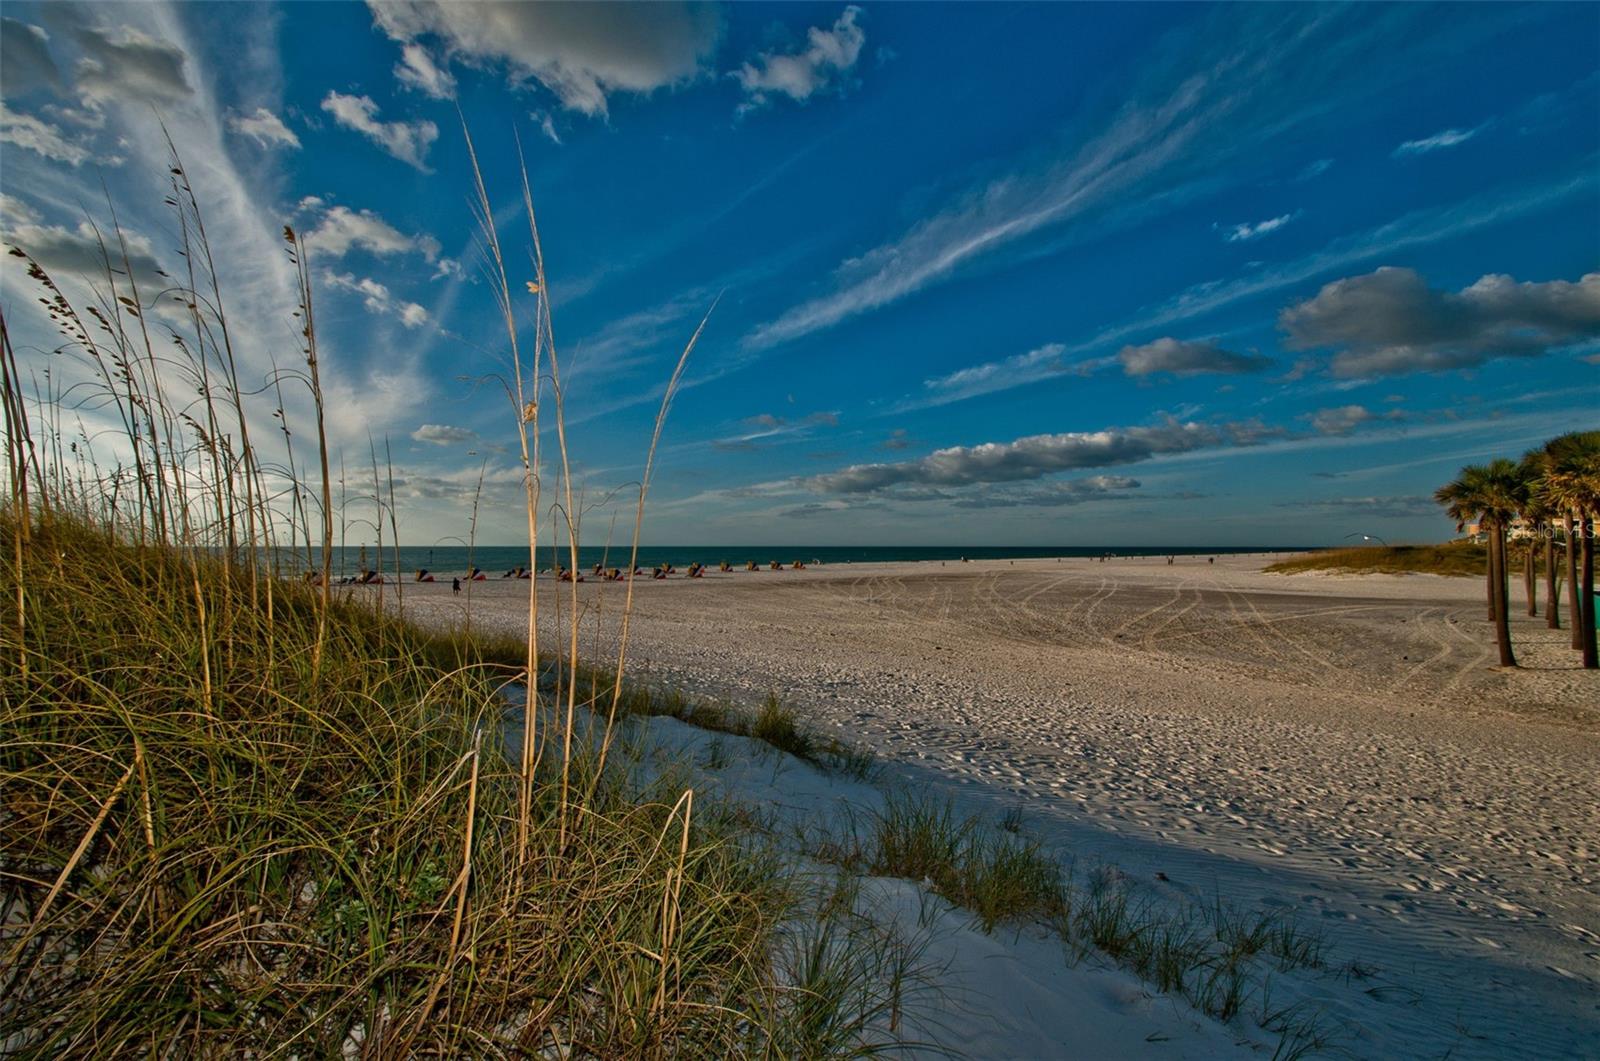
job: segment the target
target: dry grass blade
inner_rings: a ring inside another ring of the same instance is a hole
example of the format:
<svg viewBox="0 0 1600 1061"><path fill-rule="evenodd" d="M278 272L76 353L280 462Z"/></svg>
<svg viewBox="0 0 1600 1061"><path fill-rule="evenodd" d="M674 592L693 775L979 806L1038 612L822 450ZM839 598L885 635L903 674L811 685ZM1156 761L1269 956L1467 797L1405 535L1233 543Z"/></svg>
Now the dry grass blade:
<svg viewBox="0 0 1600 1061"><path fill-rule="evenodd" d="M29 941L45 922L52 906L70 876L97 835L135 770L137 763L131 763L120 777L109 796L103 802L97 815L82 836L33 916L29 927L14 947L7 963L10 967L17 965L20 956Z"/></svg>

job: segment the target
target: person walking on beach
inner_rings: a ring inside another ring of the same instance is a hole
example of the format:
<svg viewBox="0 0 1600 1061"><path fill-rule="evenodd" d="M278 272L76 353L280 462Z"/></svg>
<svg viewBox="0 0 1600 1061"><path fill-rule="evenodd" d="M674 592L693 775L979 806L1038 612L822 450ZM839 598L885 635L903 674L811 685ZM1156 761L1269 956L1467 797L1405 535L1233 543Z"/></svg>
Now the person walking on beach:
<svg viewBox="0 0 1600 1061"><path fill-rule="evenodd" d="M454 595L459 595L461 591L461 582L459 576L452 579L452 590Z"/></svg>

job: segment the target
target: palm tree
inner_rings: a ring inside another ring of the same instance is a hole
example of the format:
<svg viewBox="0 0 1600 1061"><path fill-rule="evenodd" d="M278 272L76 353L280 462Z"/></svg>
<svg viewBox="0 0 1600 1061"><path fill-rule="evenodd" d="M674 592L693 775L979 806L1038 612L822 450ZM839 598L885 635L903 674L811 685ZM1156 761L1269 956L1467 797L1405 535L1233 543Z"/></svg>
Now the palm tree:
<svg viewBox="0 0 1600 1061"><path fill-rule="evenodd" d="M1542 481L1544 493L1565 512L1564 524L1567 528L1569 574L1577 591L1573 609L1574 645L1582 651L1583 666L1588 669L1600 669L1600 652L1596 652L1594 550L1595 519L1600 515L1600 430L1565 434L1547 443L1547 468ZM1581 563L1573 553L1575 546L1581 554Z"/></svg>
<svg viewBox="0 0 1600 1061"><path fill-rule="evenodd" d="M1542 488L1542 474L1533 480L1530 501L1530 516L1542 542L1545 583L1547 628L1557 630L1561 629L1558 571L1555 548L1555 526L1556 510Z"/></svg>
<svg viewBox="0 0 1600 1061"><path fill-rule="evenodd" d="M1547 469L1546 453L1540 449L1526 452L1519 463L1519 471L1527 487L1527 496L1522 516L1528 527L1543 543L1546 589L1546 608L1547 626L1552 629L1560 629L1554 554L1554 545L1552 521L1555 513L1543 489L1543 478ZM1535 555L1539 541L1530 539L1524 570L1529 617L1537 617Z"/></svg>
<svg viewBox="0 0 1600 1061"><path fill-rule="evenodd" d="M1484 466L1465 466L1456 479L1437 490L1434 496L1435 501L1446 508L1446 515L1456 522L1457 531L1463 531L1469 522L1475 522L1479 510L1478 503L1482 493L1482 482L1485 472ZM1495 590L1495 573L1491 549L1486 566L1486 593L1489 621L1494 622L1497 597ZM1485 531L1480 523L1478 530Z"/></svg>
<svg viewBox="0 0 1600 1061"><path fill-rule="evenodd" d="M1435 500L1446 508L1448 515L1457 521L1458 528L1475 518L1488 535L1488 595L1502 667L1516 667L1516 663L1510 639L1505 540L1506 527L1526 503L1527 483L1519 473L1517 463L1500 457L1485 465L1468 466L1462 469L1457 479L1436 491Z"/></svg>
<svg viewBox="0 0 1600 1061"><path fill-rule="evenodd" d="M1525 531L1530 531L1536 526L1535 503L1533 485L1540 477L1540 470L1531 465L1526 456L1517 465L1517 474L1521 482L1521 505L1518 514ZM1523 556L1523 577L1527 616L1537 617L1534 541L1529 536Z"/></svg>

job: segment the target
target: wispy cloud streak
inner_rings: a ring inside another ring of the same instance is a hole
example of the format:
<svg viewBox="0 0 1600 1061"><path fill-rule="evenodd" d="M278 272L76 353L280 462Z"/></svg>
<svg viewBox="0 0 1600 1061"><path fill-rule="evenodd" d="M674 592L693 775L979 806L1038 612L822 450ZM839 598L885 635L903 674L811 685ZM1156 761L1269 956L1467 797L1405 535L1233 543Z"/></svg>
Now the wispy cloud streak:
<svg viewBox="0 0 1600 1061"><path fill-rule="evenodd" d="M1229 9L1228 22L1208 22L1195 39L1171 42L1149 85L1076 148L1054 161L997 178L966 191L898 237L845 261L836 271L832 290L796 305L746 334L744 348L756 352L799 338L917 293L1035 234L1123 203L1131 195L1172 195L1188 181L1203 179L1278 131L1328 107L1329 88L1372 35L1394 30L1381 20L1358 23L1330 13L1253 13L1253 25L1240 28L1236 9ZM1233 42L1245 37L1260 44L1247 53L1237 50ZM1210 56L1196 66L1191 56L1197 52Z"/></svg>

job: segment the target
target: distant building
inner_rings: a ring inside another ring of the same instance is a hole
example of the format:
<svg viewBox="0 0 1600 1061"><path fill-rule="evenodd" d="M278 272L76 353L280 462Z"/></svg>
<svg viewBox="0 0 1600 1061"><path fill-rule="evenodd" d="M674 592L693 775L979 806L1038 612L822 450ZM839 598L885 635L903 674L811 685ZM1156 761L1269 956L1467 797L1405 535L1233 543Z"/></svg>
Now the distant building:
<svg viewBox="0 0 1600 1061"><path fill-rule="evenodd" d="M1540 537L1538 526L1532 522L1518 517L1507 526L1507 538L1513 541ZM1480 523L1468 523L1464 529L1465 540L1481 544L1487 540L1487 536Z"/></svg>

